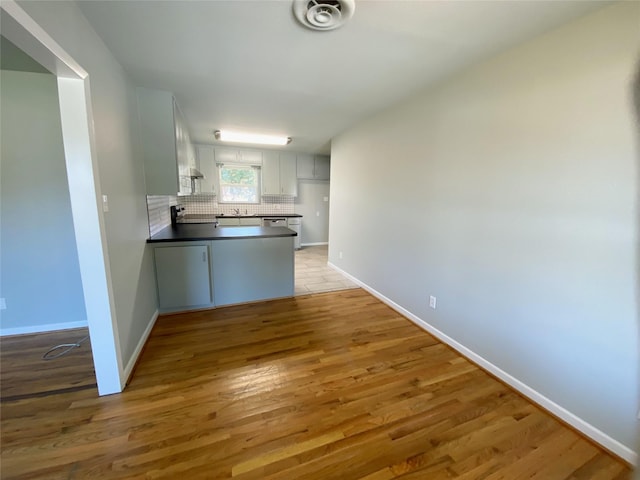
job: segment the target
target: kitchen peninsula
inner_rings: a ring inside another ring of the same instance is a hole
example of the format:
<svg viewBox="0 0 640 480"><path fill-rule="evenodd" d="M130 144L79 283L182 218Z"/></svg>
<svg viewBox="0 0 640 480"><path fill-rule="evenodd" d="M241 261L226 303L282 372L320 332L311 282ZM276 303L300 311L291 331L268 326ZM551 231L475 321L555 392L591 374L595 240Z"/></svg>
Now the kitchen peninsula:
<svg viewBox="0 0 640 480"><path fill-rule="evenodd" d="M179 224L165 228L147 240L154 250L159 303L161 312L173 312L249 302L253 301L292 296L294 292L294 242L295 232L285 227L218 227L210 223L200 224Z"/></svg>

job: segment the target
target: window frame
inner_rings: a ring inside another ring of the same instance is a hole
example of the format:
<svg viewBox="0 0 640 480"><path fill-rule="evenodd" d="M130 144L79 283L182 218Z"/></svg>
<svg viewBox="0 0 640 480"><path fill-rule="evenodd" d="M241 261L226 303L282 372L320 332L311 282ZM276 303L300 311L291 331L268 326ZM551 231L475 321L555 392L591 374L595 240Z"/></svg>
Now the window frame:
<svg viewBox="0 0 640 480"><path fill-rule="evenodd" d="M228 163L217 163L216 181L218 194L217 202L220 204L239 204L252 205L261 204L262 182L261 167L257 165L241 164L243 163L226 162ZM225 200L223 197L223 185L221 177L223 168L253 169L252 170L256 171L256 182L255 186L256 190L256 201Z"/></svg>

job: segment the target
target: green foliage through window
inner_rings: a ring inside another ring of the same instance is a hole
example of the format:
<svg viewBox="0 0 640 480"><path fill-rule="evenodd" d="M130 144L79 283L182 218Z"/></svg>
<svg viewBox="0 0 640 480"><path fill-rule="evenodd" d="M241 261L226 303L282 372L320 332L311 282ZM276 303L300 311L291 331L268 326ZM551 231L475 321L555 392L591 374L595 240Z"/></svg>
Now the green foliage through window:
<svg viewBox="0 0 640 480"><path fill-rule="evenodd" d="M259 203L259 188L260 180L259 169L251 166L235 165L225 165L219 165L220 196L221 195L220 201L224 202L243 203Z"/></svg>

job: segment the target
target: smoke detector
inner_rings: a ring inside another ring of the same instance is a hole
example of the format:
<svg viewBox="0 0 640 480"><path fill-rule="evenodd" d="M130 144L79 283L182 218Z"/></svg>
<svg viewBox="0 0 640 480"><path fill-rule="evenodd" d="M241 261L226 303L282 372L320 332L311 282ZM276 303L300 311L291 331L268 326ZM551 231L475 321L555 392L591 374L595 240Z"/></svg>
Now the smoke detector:
<svg viewBox="0 0 640 480"><path fill-rule="evenodd" d="M294 0L293 5L293 11L295 16L300 23L310 29L323 31L332 30L340 27L347 22L354 12L355 8L355 4L354 0Z"/></svg>

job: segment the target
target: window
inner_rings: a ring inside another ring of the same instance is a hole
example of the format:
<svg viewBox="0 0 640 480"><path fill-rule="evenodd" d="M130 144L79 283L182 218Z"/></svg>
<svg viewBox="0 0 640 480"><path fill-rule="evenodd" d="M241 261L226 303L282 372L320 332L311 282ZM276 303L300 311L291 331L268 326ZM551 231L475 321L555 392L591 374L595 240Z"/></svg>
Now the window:
<svg viewBox="0 0 640 480"><path fill-rule="evenodd" d="M258 167L246 165L218 164L219 195L218 201L224 203L259 203L260 181L260 171Z"/></svg>

